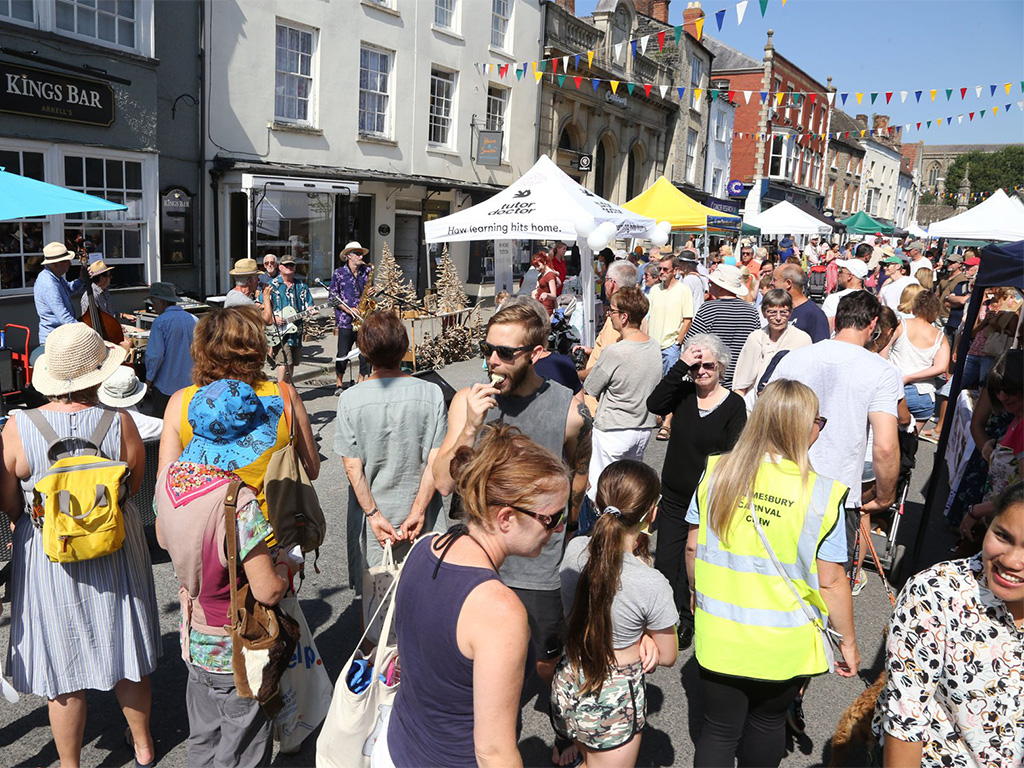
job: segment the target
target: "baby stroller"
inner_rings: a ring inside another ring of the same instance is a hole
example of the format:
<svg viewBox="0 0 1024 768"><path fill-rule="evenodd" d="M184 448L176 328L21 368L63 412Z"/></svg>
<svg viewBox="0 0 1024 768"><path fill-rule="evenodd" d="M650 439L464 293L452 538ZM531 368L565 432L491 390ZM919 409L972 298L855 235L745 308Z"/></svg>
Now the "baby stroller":
<svg viewBox="0 0 1024 768"><path fill-rule="evenodd" d="M828 265L818 265L809 267L806 284L806 295L820 305L824 300L826 295L827 273Z"/></svg>
<svg viewBox="0 0 1024 768"><path fill-rule="evenodd" d="M576 298L570 295L564 294L558 297L558 304L551 317L551 328L549 336L549 349L553 352L569 356L572 348L580 344L580 336L578 330L571 321L577 307Z"/></svg>
<svg viewBox="0 0 1024 768"><path fill-rule="evenodd" d="M878 564L870 563L876 569L881 566L883 579L887 574L892 581L899 572L906 548L904 544L897 543L901 521L904 514L912 472L916 465L916 454L919 443L916 433L900 430L898 434L900 453L900 463L895 500L888 512L888 520L872 524L871 542L878 557ZM865 559L865 565L869 564L871 559Z"/></svg>

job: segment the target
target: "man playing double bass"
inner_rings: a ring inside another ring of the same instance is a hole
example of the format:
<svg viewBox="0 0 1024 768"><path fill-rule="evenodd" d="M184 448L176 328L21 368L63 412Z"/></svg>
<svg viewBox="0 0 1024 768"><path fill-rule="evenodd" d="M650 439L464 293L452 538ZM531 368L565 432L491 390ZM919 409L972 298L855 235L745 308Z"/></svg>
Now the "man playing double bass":
<svg viewBox="0 0 1024 768"><path fill-rule="evenodd" d="M39 345L32 354L29 362L33 362L42 353L45 340L54 329L65 324L77 322L71 294L82 291L82 282L80 278L70 282L65 277L76 255L60 242L51 242L43 248L44 259L42 263L43 268L37 277L33 287L35 308L39 319L38 333Z"/></svg>

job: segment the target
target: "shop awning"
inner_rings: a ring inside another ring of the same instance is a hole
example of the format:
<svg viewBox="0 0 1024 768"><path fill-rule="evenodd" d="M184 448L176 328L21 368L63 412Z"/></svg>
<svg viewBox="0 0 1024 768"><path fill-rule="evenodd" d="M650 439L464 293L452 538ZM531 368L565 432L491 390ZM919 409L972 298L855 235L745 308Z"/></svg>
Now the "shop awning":
<svg viewBox="0 0 1024 768"><path fill-rule="evenodd" d="M649 188L628 202L624 203L622 207L641 215L660 221L670 221L674 230L702 230L706 228L735 230L739 227L741 220L739 216L729 215L700 204L678 189L662 176Z"/></svg>

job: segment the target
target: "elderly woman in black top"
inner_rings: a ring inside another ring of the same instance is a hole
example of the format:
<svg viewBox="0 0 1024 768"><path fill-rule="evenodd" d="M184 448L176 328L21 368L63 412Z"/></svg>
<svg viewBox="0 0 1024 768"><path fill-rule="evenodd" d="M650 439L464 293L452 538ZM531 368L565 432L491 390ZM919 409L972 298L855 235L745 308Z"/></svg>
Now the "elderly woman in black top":
<svg viewBox="0 0 1024 768"><path fill-rule="evenodd" d="M730 350L716 335L699 334L689 340L679 359L647 399L647 408L656 415L673 414L673 427L662 472L662 498L658 521L658 539L654 566L664 574L672 586L680 616L679 632L680 648L687 648L692 642L694 621L689 598L689 585L684 562L684 553L688 527L685 521L686 511L699 482L708 455L729 451L734 446L746 422L746 410L743 398L725 388L720 380L730 361Z"/></svg>

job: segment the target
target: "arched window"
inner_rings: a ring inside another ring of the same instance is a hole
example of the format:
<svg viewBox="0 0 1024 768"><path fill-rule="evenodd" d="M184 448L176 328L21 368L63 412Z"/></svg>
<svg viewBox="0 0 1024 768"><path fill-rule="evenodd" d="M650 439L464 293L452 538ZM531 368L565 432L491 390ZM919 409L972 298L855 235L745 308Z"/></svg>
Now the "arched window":
<svg viewBox="0 0 1024 768"><path fill-rule="evenodd" d="M940 168L939 164L937 162L933 162L930 168L928 178L928 185L931 187L936 187L938 183Z"/></svg>
<svg viewBox="0 0 1024 768"><path fill-rule="evenodd" d="M611 22L612 34L611 41L612 45L616 45L630 39L631 21L629 13L624 7L619 6L612 18Z"/></svg>
<svg viewBox="0 0 1024 768"><path fill-rule="evenodd" d="M558 147L560 149L574 151L575 149L571 133L567 125L562 131L560 135Z"/></svg>

